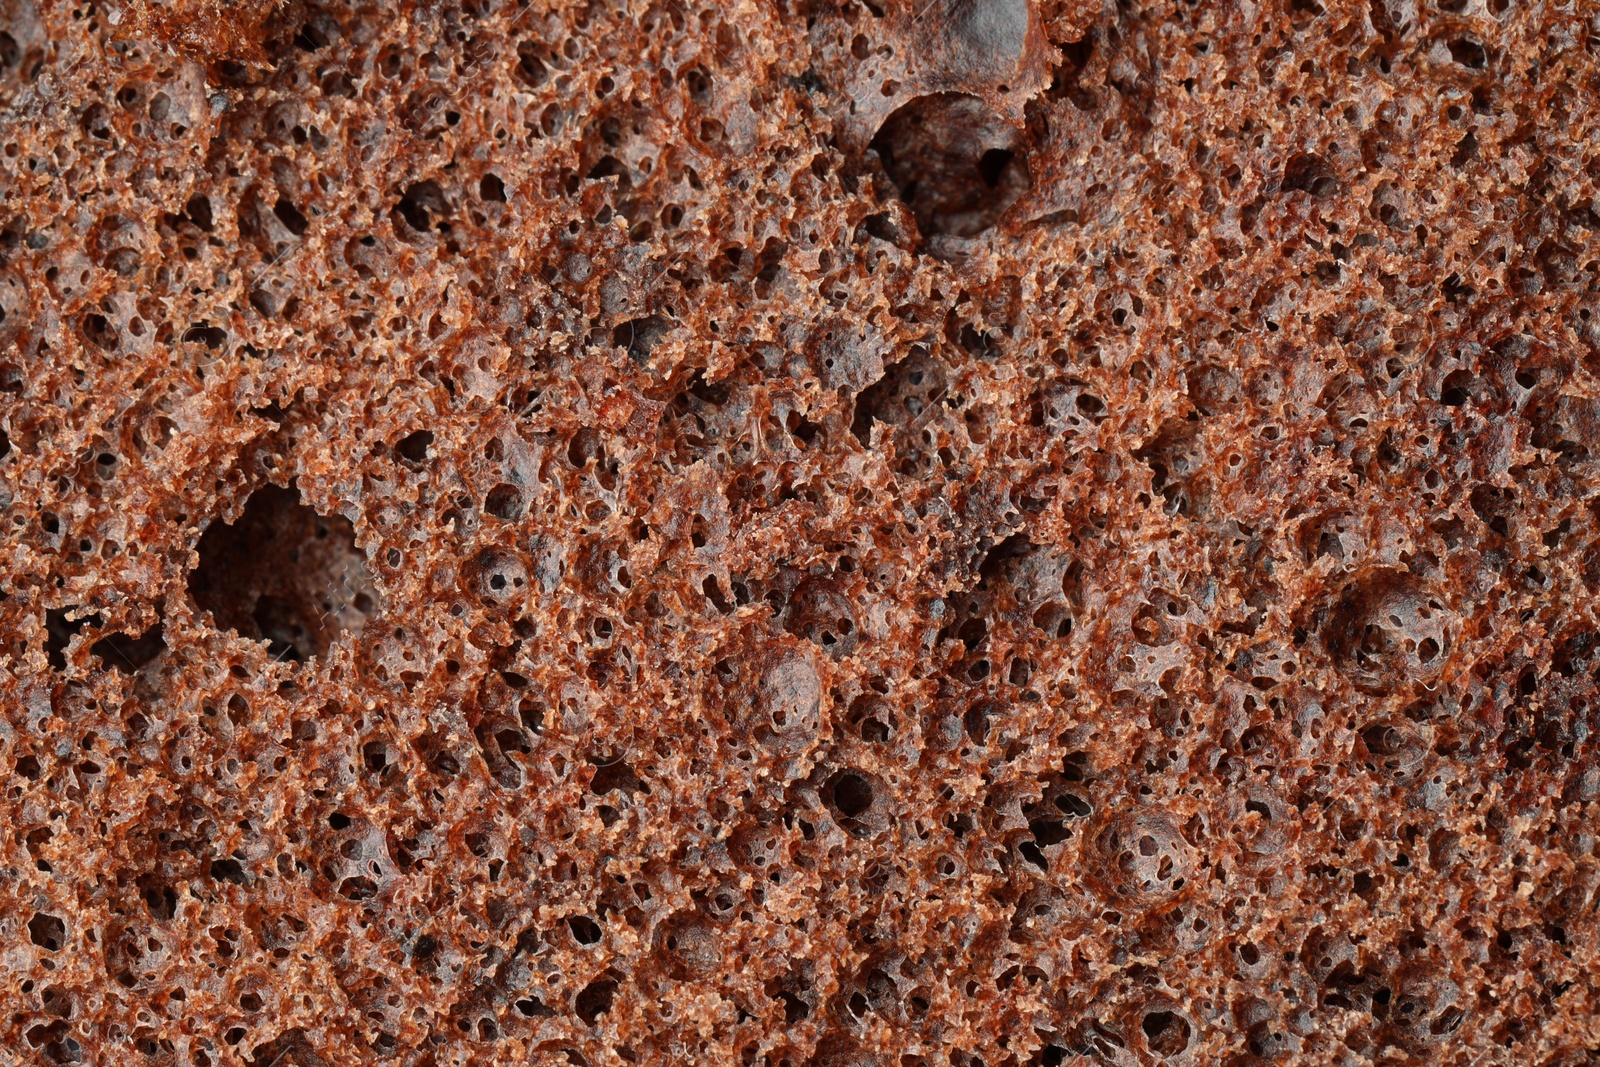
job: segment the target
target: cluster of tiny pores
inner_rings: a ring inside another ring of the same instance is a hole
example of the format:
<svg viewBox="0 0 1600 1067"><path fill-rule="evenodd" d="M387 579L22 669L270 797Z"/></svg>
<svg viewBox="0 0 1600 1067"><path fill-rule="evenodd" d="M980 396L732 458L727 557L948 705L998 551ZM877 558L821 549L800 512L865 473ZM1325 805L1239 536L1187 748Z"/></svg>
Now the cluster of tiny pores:
<svg viewBox="0 0 1600 1067"><path fill-rule="evenodd" d="M868 2L284 5L260 30L267 66L122 38L98 7L7 0L0 23L0 920L3 1045L49 1063L898 1065L1502 1063L1570 1067L1597 1056L1595 675L1600 666L1600 323L1594 322L1600 130L1573 94L1594 90L1600 26L1521 0L1223 5Z"/></svg>

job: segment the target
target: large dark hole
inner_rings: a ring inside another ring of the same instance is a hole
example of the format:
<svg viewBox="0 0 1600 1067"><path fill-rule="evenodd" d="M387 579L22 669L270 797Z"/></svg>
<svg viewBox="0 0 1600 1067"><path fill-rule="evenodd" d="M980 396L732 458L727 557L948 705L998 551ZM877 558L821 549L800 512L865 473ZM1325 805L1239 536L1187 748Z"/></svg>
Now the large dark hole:
<svg viewBox="0 0 1600 1067"><path fill-rule="evenodd" d="M613 790L620 790L630 794L640 791L641 784L633 769L625 760L619 759L608 760L603 757L590 757L597 767L590 786L591 792L597 795L603 795Z"/></svg>
<svg viewBox="0 0 1600 1067"><path fill-rule="evenodd" d="M47 660L52 669L60 671L67 667L65 652L73 637L87 625L98 626L102 620L95 614L79 615L73 618L68 617L81 610L76 608L64 608L46 611L46 647Z"/></svg>
<svg viewBox="0 0 1600 1067"><path fill-rule="evenodd" d="M308 52L313 52L327 46L329 42L326 34L322 32L320 28L310 23L305 23L293 40L294 45L301 50Z"/></svg>
<svg viewBox="0 0 1600 1067"><path fill-rule="evenodd" d="M985 184L991 189L997 188L1005 173L1007 168L1015 158L1015 153L1007 149L995 148L985 151L979 162L979 172Z"/></svg>
<svg viewBox="0 0 1600 1067"><path fill-rule="evenodd" d="M120 333L103 315L92 313L85 317L83 325L84 334L91 343L108 352L115 351L120 342Z"/></svg>
<svg viewBox="0 0 1600 1067"><path fill-rule="evenodd" d="M149 663L166 650L162 624L158 622L137 637L121 632L112 634L94 643L90 651L107 666L128 673L134 673Z"/></svg>
<svg viewBox="0 0 1600 1067"><path fill-rule="evenodd" d="M186 205L185 212L189 219L203 231L210 232L213 228L213 212L208 198L202 194L196 194L190 198Z"/></svg>
<svg viewBox="0 0 1600 1067"><path fill-rule="evenodd" d="M1173 1056L1186 1050L1190 1041L1191 1030L1186 1020L1172 1012L1164 1011L1154 1011L1146 1014L1142 1022L1142 1029L1152 1052L1163 1057Z"/></svg>
<svg viewBox="0 0 1600 1067"><path fill-rule="evenodd" d="M1475 383L1473 376L1469 371L1457 370L1445 378L1441 384L1440 403L1445 406L1459 407L1465 405L1472 396L1472 387Z"/></svg>
<svg viewBox="0 0 1600 1067"><path fill-rule="evenodd" d="M1306 191L1316 198L1325 198L1338 191L1338 183L1326 162L1314 154L1303 153L1291 157L1286 163L1281 183L1282 192Z"/></svg>
<svg viewBox="0 0 1600 1067"><path fill-rule="evenodd" d="M554 1010L548 1007L537 996L516 1000L515 1006L518 1012L528 1018L547 1018L555 1015Z"/></svg>
<svg viewBox="0 0 1600 1067"><path fill-rule="evenodd" d="M519 59L518 65L515 71L515 76L528 85L535 88L540 86L548 79L548 68L539 55L540 45L531 41L524 41L518 45L517 51Z"/></svg>
<svg viewBox="0 0 1600 1067"><path fill-rule="evenodd" d="M1485 47L1476 41L1466 38L1449 41L1448 47L1454 62L1471 69L1480 69L1486 66L1488 61L1488 56Z"/></svg>
<svg viewBox="0 0 1600 1067"><path fill-rule="evenodd" d="M213 522L199 541L199 566L189 575L189 591L198 607L211 612L218 626L269 643L269 653L277 658L302 660L325 653L335 637L343 631L359 632L376 609L377 595L348 519L322 516L302 503L297 489L266 485L252 494L241 517L231 525Z"/></svg>
<svg viewBox="0 0 1600 1067"><path fill-rule="evenodd" d="M222 347L227 342L227 334L224 329L204 323L199 323L190 326L185 332L182 339L187 342L196 342L204 344L207 348L215 350Z"/></svg>
<svg viewBox="0 0 1600 1067"><path fill-rule="evenodd" d="M308 219L291 201L280 197L273 210L275 215L290 233L296 236L303 236L308 227Z"/></svg>
<svg viewBox="0 0 1600 1067"><path fill-rule="evenodd" d="M613 331L613 344L625 348L630 358L636 363L642 364L647 361L652 350L670 331L669 323L654 315L627 321L615 327Z"/></svg>
<svg viewBox="0 0 1600 1067"><path fill-rule="evenodd" d="M1055 799L1054 803L1066 815L1077 818L1083 818L1092 814L1092 808L1086 801L1070 793L1065 793Z"/></svg>
<svg viewBox="0 0 1600 1067"><path fill-rule="evenodd" d="M396 206L396 210L412 230L419 232L428 232L433 216L442 216L448 213L448 205L441 188L435 181L418 182L408 188Z"/></svg>
<svg viewBox="0 0 1600 1067"><path fill-rule="evenodd" d="M237 885L247 885L249 880L241 862L233 858L226 858L214 861L210 864L210 873L212 878L221 881L227 881Z"/></svg>
<svg viewBox="0 0 1600 1067"><path fill-rule="evenodd" d="M594 920L586 916L576 916L568 918L568 926L574 937L580 944L591 945L599 942L602 936L602 930Z"/></svg>
<svg viewBox="0 0 1600 1067"><path fill-rule="evenodd" d="M874 798L873 789L870 783L860 775L847 772L839 777L835 784L833 792L835 806L842 815L848 818L853 818L860 815L870 807Z"/></svg>
<svg viewBox="0 0 1600 1067"><path fill-rule="evenodd" d="M426 460L430 448L434 440L434 435L428 430L419 430L408 435L395 445L395 451L403 459L414 464L421 464Z"/></svg>
<svg viewBox="0 0 1600 1067"><path fill-rule="evenodd" d="M793 1025L803 1020L809 1015L810 1009L809 1005L791 992L780 990L775 994L773 999L779 1000L784 1004L785 1020L786 1024Z"/></svg>
<svg viewBox="0 0 1600 1067"><path fill-rule="evenodd" d="M505 521L514 521L520 518L524 509L522 494L516 487L503 483L494 487L485 498L484 509L485 513Z"/></svg>
<svg viewBox="0 0 1600 1067"><path fill-rule="evenodd" d="M140 876L137 882L141 896L152 918L159 921L170 921L176 914L177 898L175 890L156 874L152 873Z"/></svg>
<svg viewBox="0 0 1600 1067"><path fill-rule="evenodd" d="M588 1024L592 1025L600 1015L610 1012L619 983L611 978L603 977L587 985L576 997L574 1006L578 1015Z"/></svg>
<svg viewBox="0 0 1600 1067"><path fill-rule="evenodd" d="M993 226L1007 209L1029 188L1030 180L1025 158L1019 154L1018 133L994 115L980 99L964 94L938 94L916 98L891 114L871 143L903 200L910 208L923 234L974 235Z"/></svg>
<svg viewBox="0 0 1600 1067"><path fill-rule="evenodd" d="M64 945L66 940L66 931L64 923L60 918L41 912L34 915L27 925L32 943L51 952L59 951Z"/></svg>

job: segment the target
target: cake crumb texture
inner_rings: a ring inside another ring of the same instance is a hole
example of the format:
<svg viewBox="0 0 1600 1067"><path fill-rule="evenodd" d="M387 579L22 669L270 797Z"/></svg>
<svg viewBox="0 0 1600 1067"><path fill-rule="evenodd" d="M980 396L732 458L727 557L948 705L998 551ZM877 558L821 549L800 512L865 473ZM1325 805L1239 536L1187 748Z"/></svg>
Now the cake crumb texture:
<svg viewBox="0 0 1600 1067"><path fill-rule="evenodd" d="M0 0L0 1064L201 1067L536 1064L941 1067L1600 1064L1597 958L1600 660L1599 18L1590 3L1523 0L587 0L440 0L436 3Z"/></svg>

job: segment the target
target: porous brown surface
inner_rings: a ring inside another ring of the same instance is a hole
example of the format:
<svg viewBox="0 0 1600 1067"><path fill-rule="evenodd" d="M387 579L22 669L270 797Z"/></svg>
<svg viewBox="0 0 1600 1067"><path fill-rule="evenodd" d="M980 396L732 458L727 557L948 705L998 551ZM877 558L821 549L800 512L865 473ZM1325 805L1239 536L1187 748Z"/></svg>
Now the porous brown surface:
<svg viewBox="0 0 1600 1067"><path fill-rule="evenodd" d="M1600 363L1598 25L1587 4L1498 0L1080 3L1069 0L458 0L413 4L0 2L0 1064L222 1065L716 1064L885 1066L1455 1064L1572 1067L1600 1062L1597 976Z"/></svg>

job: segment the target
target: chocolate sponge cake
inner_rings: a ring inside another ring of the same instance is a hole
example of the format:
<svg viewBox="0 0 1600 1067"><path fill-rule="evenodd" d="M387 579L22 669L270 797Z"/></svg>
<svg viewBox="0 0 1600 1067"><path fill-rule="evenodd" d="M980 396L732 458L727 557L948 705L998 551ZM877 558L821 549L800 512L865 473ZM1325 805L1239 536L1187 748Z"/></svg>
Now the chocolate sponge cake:
<svg viewBox="0 0 1600 1067"><path fill-rule="evenodd" d="M0 1064L202 1067L729 1064L745 1067L1600 1065L1600 738L1600 14L1585 0L396 0L0 0Z"/></svg>

